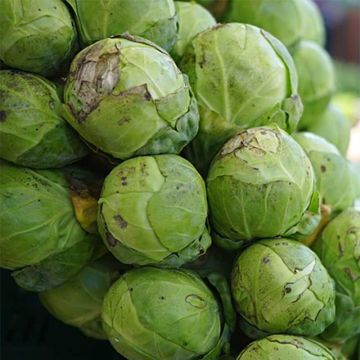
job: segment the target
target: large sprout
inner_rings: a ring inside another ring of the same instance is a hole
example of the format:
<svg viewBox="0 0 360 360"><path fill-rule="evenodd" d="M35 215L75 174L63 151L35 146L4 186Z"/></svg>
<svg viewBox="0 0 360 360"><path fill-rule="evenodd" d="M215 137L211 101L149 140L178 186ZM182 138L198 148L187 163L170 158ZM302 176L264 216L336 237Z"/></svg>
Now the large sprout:
<svg viewBox="0 0 360 360"><path fill-rule="evenodd" d="M26 168L17 167L1 161L0 166L1 177L0 186L0 227L1 231L0 246L0 267L15 270L12 274L17 284L28 290L35 291L43 291L57 286L77 274L90 259L94 249L94 241L92 236L84 231L76 218L70 195L73 174L70 170L66 173L54 170L40 170L36 171Z"/></svg>
<svg viewBox="0 0 360 360"><path fill-rule="evenodd" d="M317 135L308 132L294 133L294 138L303 147L311 162L315 173L317 186L323 203L330 206L335 211L342 211L353 204L355 195L354 182L351 173L350 166L346 159L340 154L336 147Z"/></svg>
<svg viewBox="0 0 360 360"><path fill-rule="evenodd" d="M39 294L40 300L45 307L54 317L68 325L76 327L88 336L100 339L107 339L102 327L101 312L104 297L112 284L119 277L119 270L107 255L104 257L84 267L79 274L57 287L43 292Z"/></svg>
<svg viewBox="0 0 360 360"><path fill-rule="evenodd" d="M264 29L269 32L283 42L287 47L291 47L295 45L301 40L311 40L323 46L325 39L325 29L322 17L319 10L316 5L312 0L233 0L231 4L227 17L228 21L233 21L252 24Z"/></svg>
<svg viewBox="0 0 360 360"><path fill-rule="evenodd" d="M166 153L178 153L198 132L198 114L197 105L186 79L166 52L152 43L140 38L135 38L127 35L117 38L101 40L80 52L73 61L64 92L66 117L70 124L91 144L116 158L125 159L138 155Z"/></svg>
<svg viewBox="0 0 360 360"><path fill-rule="evenodd" d="M222 337L222 326L221 309L213 294L201 279L194 273L183 270L169 270L144 267L125 273L111 288L104 300L102 315L105 331L110 341L117 351L129 360L156 359L179 359L183 360L203 358L208 359L218 359L221 351Z"/></svg>
<svg viewBox="0 0 360 360"><path fill-rule="evenodd" d="M319 256L322 262L335 281L336 285L336 318L334 323L321 335L324 339L334 342L341 343L356 335L360 335L360 212L355 209L351 208L346 210L333 219L325 228L321 235L314 244L314 249Z"/></svg>
<svg viewBox="0 0 360 360"><path fill-rule="evenodd" d="M188 2L176 1L175 4L176 9L179 20L179 28L176 42L171 52L172 56L176 59L181 59L185 51L186 47L190 44L192 40L197 34L206 29L216 24L216 21L209 11L200 5L194 2Z"/></svg>
<svg viewBox="0 0 360 360"><path fill-rule="evenodd" d="M311 125L313 121L324 113L335 91L335 73L331 58L327 52L321 47L315 43L308 41L301 41L292 53L299 80L299 93L304 105L304 111L299 124L299 128L306 128Z"/></svg>
<svg viewBox="0 0 360 360"><path fill-rule="evenodd" d="M291 57L283 44L272 36L259 28L250 25L232 23L215 26L197 35L187 49L180 65L181 69L189 75L190 82L199 102L200 120L200 127L199 134L188 149L188 155L202 173L206 173L207 169L212 158L228 138L241 129L274 123L289 132L295 131L302 112L302 105L301 100L297 93L297 77L295 67Z"/></svg>
<svg viewBox="0 0 360 360"><path fill-rule="evenodd" d="M232 291L237 309L242 318L242 327L249 337L255 338L262 337L267 334L275 334L279 333L296 335L313 336L320 335L335 319L335 293L333 281L315 253L306 246L294 240L280 238L260 240L242 252L235 263L232 275Z"/></svg>
<svg viewBox="0 0 360 360"><path fill-rule="evenodd" d="M239 133L228 141L216 156L210 168L207 180L208 197L210 208L210 219L213 227L215 238L220 245L229 248L238 248L246 242L256 238L272 237L280 235L289 236L305 236L312 232L317 225L320 218L318 211L318 197L315 188L315 176L310 162L303 150L287 133L275 126L250 129Z"/></svg>
<svg viewBox="0 0 360 360"><path fill-rule="evenodd" d="M281 335L274 335L255 341L250 344L241 352L236 360L283 360L287 359L298 360L336 360L335 356L323 345L316 341L297 336Z"/></svg>
<svg viewBox="0 0 360 360"><path fill-rule="evenodd" d="M106 246L121 262L140 265L149 264L155 264L167 266L179 266L204 254L211 243L211 239L206 228L207 208L206 191L204 182L193 166L187 160L175 155L161 155L155 156L139 157L125 161L114 169L106 178L99 202L99 215L98 219L99 229Z"/></svg>
<svg viewBox="0 0 360 360"><path fill-rule="evenodd" d="M330 104L323 114L319 116L315 116L309 123L307 130L322 137L329 142L336 146L340 153L345 157L346 155L350 140L351 122L336 105Z"/></svg>
<svg viewBox="0 0 360 360"><path fill-rule="evenodd" d="M26 73L3 70L0 73L0 90L1 94L0 113L0 157L19 165L34 168L46 168L61 167L78 160L87 154L87 148L76 133L61 116L61 102L54 85L48 81L38 76Z"/></svg>
<svg viewBox="0 0 360 360"><path fill-rule="evenodd" d="M69 61L76 47L77 35L70 14L65 4L60 0L23 0L19 1L9 0L2 0L1 4L0 21L1 25L0 30L0 60L8 66L26 71L37 73L49 77L61 74Z"/></svg>
<svg viewBox="0 0 360 360"><path fill-rule="evenodd" d="M127 32L133 35L138 35L156 43L163 48L169 51L172 47L176 40L177 32L177 17L173 0L134 0L100 1L78 0L65 0L72 8L74 12L82 44L89 45L99 40Z"/></svg>

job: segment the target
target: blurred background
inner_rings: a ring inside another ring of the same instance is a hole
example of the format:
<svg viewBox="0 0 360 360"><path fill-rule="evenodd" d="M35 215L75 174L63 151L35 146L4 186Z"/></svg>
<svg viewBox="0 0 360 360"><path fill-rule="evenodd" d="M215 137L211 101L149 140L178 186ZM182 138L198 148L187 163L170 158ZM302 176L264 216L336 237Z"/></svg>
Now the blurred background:
<svg viewBox="0 0 360 360"><path fill-rule="evenodd" d="M347 115L354 125L352 132L351 140L348 152L348 158L360 164L360 0L315 0L321 10L324 19L327 32L326 47L329 52L334 59L336 72L337 84L337 91L334 101Z"/></svg>
<svg viewBox="0 0 360 360"><path fill-rule="evenodd" d="M1 324L0 333L1 337L0 358L4 360L36 359L41 360L73 360L122 359L115 352L107 341L97 341L86 337L77 329L64 325L53 318L41 306L36 294L28 293L15 286L9 271L1 270ZM360 0L316 0L324 16L327 32L327 49L335 60L338 92L335 97L335 102L346 114L353 123L351 141L348 153L348 158L360 164Z"/></svg>

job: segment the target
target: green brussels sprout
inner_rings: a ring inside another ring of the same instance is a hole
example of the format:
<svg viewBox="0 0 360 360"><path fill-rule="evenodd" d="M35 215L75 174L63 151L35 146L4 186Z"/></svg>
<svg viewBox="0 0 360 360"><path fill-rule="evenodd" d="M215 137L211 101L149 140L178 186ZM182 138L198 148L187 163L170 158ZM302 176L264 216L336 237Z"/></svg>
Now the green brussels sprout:
<svg viewBox="0 0 360 360"><path fill-rule="evenodd" d="M322 344L316 341L297 336L281 335L273 335L266 338L252 342L241 352L237 358L237 360L283 360L287 359L298 360L334 360L336 359L330 351Z"/></svg>
<svg viewBox="0 0 360 360"><path fill-rule="evenodd" d="M127 32L131 34L140 36L154 42L169 52L176 40L177 30L177 19L173 0L123 0L111 1L65 0L72 8L74 12L81 40L84 45L89 45L99 40Z"/></svg>
<svg viewBox="0 0 360 360"><path fill-rule="evenodd" d="M180 60L184 53L186 48L195 36L199 33L216 24L216 21L209 11L200 5L193 2L189 3L188 2L176 1L175 5L179 20L179 27L177 40L172 50L171 54L175 60Z"/></svg>
<svg viewBox="0 0 360 360"><path fill-rule="evenodd" d="M161 155L132 158L119 165L106 177L99 202L99 214L98 219L99 231L106 245L113 255L123 263L140 265L153 264L176 267L193 260L204 254L211 243L211 239L206 228L207 208L206 190L204 182L193 166L186 160L176 155Z"/></svg>
<svg viewBox="0 0 360 360"><path fill-rule="evenodd" d="M322 46L325 41L325 28L321 14L315 3L311 0L234 0L226 17L228 21L240 22L255 25L269 32L283 42L287 47L291 47L301 40L309 40L317 43Z"/></svg>
<svg viewBox="0 0 360 360"><path fill-rule="evenodd" d="M301 237L308 235L314 231L320 220L318 197L315 187L315 178L311 164L301 147L285 132L274 126L268 126L249 129L239 133L228 141L214 159L209 171L207 181L208 197L210 209L210 220L213 228L215 239L220 246L230 249L236 249L255 238L273 237L278 235Z"/></svg>
<svg viewBox="0 0 360 360"><path fill-rule="evenodd" d="M322 198L323 203L330 206L334 212L341 211L352 205L354 201L354 186L349 164L341 155L335 146L331 144L321 137L309 132L301 132L293 135L294 139L300 144L308 156L312 164L316 177L317 187Z"/></svg>
<svg viewBox="0 0 360 360"><path fill-rule="evenodd" d="M115 349L129 360L154 359L179 359L183 360L204 358L209 359L217 359L213 351L221 339L221 331L222 323L220 307L213 294L201 279L194 273L183 270L174 270L146 267L127 272L111 287L104 300L102 315L104 330Z"/></svg>
<svg viewBox="0 0 360 360"><path fill-rule="evenodd" d="M55 76L62 73L73 54L76 49L77 43L77 38L75 29L69 12L64 3L60 0L23 0L19 1L9 0L1 0L0 26L0 59L8 66L26 71L37 73L49 77Z"/></svg>
<svg viewBox="0 0 360 360"><path fill-rule="evenodd" d="M359 338L360 337L356 336L343 343L335 343L324 341L323 339L315 338L317 339L315 340L320 342L328 348L332 353L336 360L349 360L356 351L357 345ZM336 309L336 313L338 311L337 307Z"/></svg>
<svg viewBox="0 0 360 360"><path fill-rule="evenodd" d="M215 26L198 34L187 48L180 65L183 71L189 75L190 82L199 102L200 122L199 134L188 149L187 155L200 171L205 174L212 159L224 143L240 129L248 128L275 123L289 132L295 131L302 112L302 103L300 98L297 94L297 76L294 64L290 55L282 44L269 34L260 29L250 25L232 23Z"/></svg>
<svg viewBox="0 0 360 360"><path fill-rule="evenodd" d="M325 340L339 343L343 342L360 333L360 211L350 208L338 215L326 226L321 235L314 244L314 249L317 254L328 271L335 281L336 287L336 315L335 322L321 335Z"/></svg>
<svg viewBox="0 0 360 360"><path fill-rule="evenodd" d="M92 236L84 231L76 219L70 196L69 184L66 178L72 174L53 170L40 170L36 171L26 168L20 168L4 162L0 162L0 267L15 270L12 274L18 285L30 291L43 291L57 286L78 273L89 261L92 255L94 247L94 240Z"/></svg>
<svg viewBox="0 0 360 360"><path fill-rule="evenodd" d="M84 267L78 275L58 287L40 293L39 298L46 309L56 318L64 323L78 328L88 336L100 339L107 339L102 327L101 312L104 297L112 284L119 276L119 271L107 256L104 257Z"/></svg>
<svg viewBox="0 0 360 360"><path fill-rule="evenodd" d="M65 116L69 122L87 141L106 153L123 160L137 155L167 153L178 153L198 132L198 113L196 101L191 92L185 76L180 72L171 58L164 50L143 39L125 35L117 38L101 40L80 52L75 58L71 66L71 71L67 80L64 96L66 105L64 109Z"/></svg>
<svg viewBox="0 0 360 360"><path fill-rule="evenodd" d="M261 240L250 246L242 252L235 263L232 275L231 285L236 307L244 322L259 330L259 334L246 332L248 337L262 337L263 335L280 333L296 335L313 336L320 335L335 319L335 293L333 281L315 253L311 249L297 241L282 238ZM246 326L242 328L246 331Z"/></svg>
<svg viewBox="0 0 360 360"><path fill-rule="evenodd" d="M299 80L299 85L298 90L304 105L304 111L299 123L299 127L303 129L311 125L313 121L317 119L326 109L335 91L335 73L331 58L325 50L314 42L306 41L301 41L292 53Z"/></svg>
<svg viewBox="0 0 360 360"><path fill-rule="evenodd" d="M19 165L34 168L46 168L61 167L78 160L87 154L87 148L76 133L61 116L61 102L57 94L55 86L51 83L44 79L32 74L3 70L0 74L0 90L1 94L0 113L0 157Z"/></svg>
<svg viewBox="0 0 360 360"><path fill-rule="evenodd" d="M308 131L318 135L322 137L329 142L336 146L340 153L344 156L346 155L350 140L351 123L349 119L347 119L338 107L332 104L330 104L324 113L318 117L311 120L307 129Z"/></svg>

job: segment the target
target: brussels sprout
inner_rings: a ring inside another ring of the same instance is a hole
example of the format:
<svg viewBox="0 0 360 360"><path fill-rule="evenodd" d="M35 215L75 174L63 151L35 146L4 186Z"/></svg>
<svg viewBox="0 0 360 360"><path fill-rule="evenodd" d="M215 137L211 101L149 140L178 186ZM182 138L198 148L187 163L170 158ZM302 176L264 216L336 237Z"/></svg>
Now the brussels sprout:
<svg viewBox="0 0 360 360"><path fill-rule="evenodd" d="M183 55L187 46L197 34L206 29L216 24L216 21L211 14L205 8L200 5L193 2L189 3L180 1L176 1L175 5L179 20L179 27L177 40L173 48L171 53L174 59L180 59Z"/></svg>
<svg viewBox="0 0 360 360"><path fill-rule="evenodd" d="M43 291L57 286L78 273L83 266L87 264L92 255L94 247L93 237L85 232L75 218L73 208L70 197L69 188L65 173L53 170L41 170L35 171L30 169L17 167L1 161L0 168L0 267L17 271L12 274L18 285L30 291Z"/></svg>
<svg viewBox="0 0 360 360"><path fill-rule="evenodd" d="M335 317L335 293L333 281L314 252L304 245L294 240L277 238L261 240L252 245L242 252L235 263L232 275L232 291L237 309L242 317L242 321L259 330L259 336L255 333L245 333L250 337L260 337L267 334L276 333L310 336L315 336L323 332L325 328L333 322ZM242 328L246 331L246 325Z"/></svg>
<svg viewBox="0 0 360 360"><path fill-rule="evenodd" d="M0 21L1 25L0 30L0 59L8 66L26 71L37 73L49 77L61 74L76 49L77 41L76 32L69 12L64 3L60 0L23 0L19 1L9 0L2 0L1 4Z"/></svg>
<svg viewBox="0 0 360 360"><path fill-rule="evenodd" d="M302 337L285 335L273 335L266 338L259 340L253 342L244 349L238 356L237 360L283 360L287 359L298 360L334 360L336 359L328 349L320 343L310 339L306 339Z"/></svg>
<svg viewBox="0 0 360 360"><path fill-rule="evenodd" d="M206 172L211 160L224 143L240 129L275 123L284 129L290 132L295 130L302 111L301 99L297 94L297 77L295 67L291 57L284 46L276 39L269 34L253 26L233 23L213 27L197 35L187 49L181 63L181 67L189 76L190 81L199 102L200 120L200 132L188 150L188 156L202 174Z"/></svg>
<svg viewBox="0 0 360 360"><path fill-rule="evenodd" d="M177 19L173 0L135 0L100 1L78 0L66 0L73 10L75 14L77 24L82 43L88 45L102 39L128 32L133 35L141 36L154 42L165 49L169 51L172 47L176 40L177 30Z"/></svg>
<svg viewBox="0 0 360 360"><path fill-rule="evenodd" d="M332 104L330 104L324 113L317 118L311 120L307 129L308 131L318 135L322 137L329 142L336 146L340 153L344 156L346 155L349 144L350 139L351 123L349 119L347 119L338 107Z"/></svg>
<svg viewBox="0 0 360 360"><path fill-rule="evenodd" d="M0 113L0 157L17 164L33 168L45 168L60 167L78 160L86 155L87 149L76 133L61 116L61 102L57 94L55 86L43 78L30 74L4 70L0 74L0 90L1 94Z"/></svg>
<svg viewBox="0 0 360 360"><path fill-rule="evenodd" d="M304 112L299 123L299 127L303 129L311 125L313 121L325 111L335 91L335 73L331 58L325 50L315 43L308 41L302 41L294 50L292 54L297 71L299 80L299 93L304 105Z"/></svg>
<svg viewBox="0 0 360 360"><path fill-rule="evenodd" d="M335 146L331 144L319 136L307 132L293 134L294 139L302 146L312 163L317 181L317 186L322 199L323 203L328 205L335 211L341 211L352 205L354 201L354 187L353 180L351 176L349 163L341 155Z"/></svg>
<svg viewBox="0 0 360 360"><path fill-rule="evenodd" d="M323 20L319 11L315 3L311 0L243 0L234 0L227 16L227 20L237 22L252 24L264 29L283 42L287 47L291 47L301 40L311 40L323 46L325 39L325 30Z"/></svg>
<svg viewBox="0 0 360 360"><path fill-rule="evenodd" d="M129 360L154 359L197 359L210 353L215 357L203 357L207 359L215 359L219 358L212 352L221 340L221 310L213 294L198 276L191 272L183 270L170 270L147 267L126 272L110 289L104 300L102 315L104 330L115 349Z"/></svg>
<svg viewBox="0 0 360 360"><path fill-rule="evenodd" d="M328 341L343 342L360 333L360 211L353 209L347 209L331 221L326 227L314 245L314 249L319 256L322 262L336 282L336 317L335 321L321 336Z"/></svg>
<svg viewBox="0 0 360 360"><path fill-rule="evenodd" d="M244 243L256 238L274 237L279 235L300 237L308 235L314 231L320 219L317 193L314 190L315 179L311 164L301 147L286 133L275 126L249 129L239 133L227 142L215 158L211 166L207 180L208 197L210 208L210 219L213 227L215 239L220 246L232 249L240 248Z"/></svg>
<svg viewBox="0 0 360 360"><path fill-rule="evenodd" d="M114 169L105 180L99 204L99 212L98 221L100 234L109 250L123 263L144 265L149 264L154 264L177 267L202 255L211 244L211 239L206 228L207 208L206 191L204 182L193 166L187 161L176 155L160 155L156 156L139 157L125 161Z"/></svg>
<svg viewBox="0 0 360 360"><path fill-rule="evenodd" d="M87 141L116 158L123 159L139 155L166 153L178 153L196 135L198 128L198 113L196 101L191 92L185 76L180 72L171 58L166 52L143 39L126 36L102 40L81 51L73 61L65 89L65 113L68 121Z"/></svg>
<svg viewBox="0 0 360 360"><path fill-rule="evenodd" d="M119 277L119 270L106 255L104 257L83 268L79 274L58 287L46 291L39 294L40 299L45 308L56 318L64 323L78 328L88 336L100 339L106 339L106 336L102 329L101 316L101 312L103 300L112 283Z"/></svg>

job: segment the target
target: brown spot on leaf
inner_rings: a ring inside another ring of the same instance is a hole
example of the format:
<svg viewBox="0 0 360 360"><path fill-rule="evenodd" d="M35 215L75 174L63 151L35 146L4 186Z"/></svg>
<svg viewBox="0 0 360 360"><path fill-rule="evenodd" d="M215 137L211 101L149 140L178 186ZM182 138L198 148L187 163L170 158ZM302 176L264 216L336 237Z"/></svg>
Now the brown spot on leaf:
<svg viewBox="0 0 360 360"><path fill-rule="evenodd" d="M121 229L123 229L127 228L128 224L122 217L119 213L118 215L115 216L114 219L119 225Z"/></svg>
<svg viewBox="0 0 360 360"><path fill-rule="evenodd" d="M7 116L5 111L0 111L0 122L5 122L6 120L6 118Z"/></svg>
<svg viewBox="0 0 360 360"><path fill-rule="evenodd" d="M321 172L326 172L326 167L323 165L321 165L320 170L321 168Z"/></svg>
<svg viewBox="0 0 360 360"><path fill-rule="evenodd" d="M108 232L106 232L106 239L108 243L111 247L115 247L117 244L117 240Z"/></svg>

